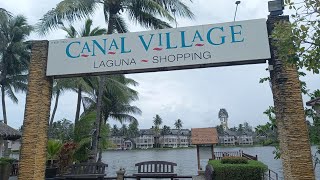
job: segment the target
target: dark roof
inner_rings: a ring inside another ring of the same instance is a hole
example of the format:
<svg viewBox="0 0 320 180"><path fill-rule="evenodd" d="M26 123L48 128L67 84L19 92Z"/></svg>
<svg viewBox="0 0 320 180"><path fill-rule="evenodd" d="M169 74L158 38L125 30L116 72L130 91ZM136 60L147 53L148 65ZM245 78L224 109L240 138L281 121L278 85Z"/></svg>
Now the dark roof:
<svg viewBox="0 0 320 180"><path fill-rule="evenodd" d="M255 134L253 132L245 131L244 130L241 134L239 131L238 135L241 136L242 135L253 136Z"/></svg>
<svg viewBox="0 0 320 180"><path fill-rule="evenodd" d="M191 131L187 129L181 129L180 131L180 135L190 136L191 135ZM178 135L179 131L178 129L171 129L169 134L172 135Z"/></svg>
<svg viewBox="0 0 320 180"><path fill-rule="evenodd" d="M5 124L2 122L0 122L0 137L1 139L10 140L16 140L20 138L21 138L21 133L18 131L14 129L6 124Z"/></svg>
<svg viewBox="0 0 320 180"><path fill-rule="evenodd" d="M237 136L237 132L236 132L229 130L225 130L224 133L224 135L235 136Z"/></svg>
<svg viewBox="0 0 320 180"><path fill-rule="evenodd" d="M225 136L223 135L232 136L239 136L244 135L253 136L254 134L255 133L246 131L242 132L239 132L228 130L226 130L222 133L224 134L219 134L219 136Z"/></svg>
<svg viewBox="0 0 320 180"><path fill-rule="evenodd" d="M317 98L307 102L306 104L307 106L311 106L320 105L320 97L318 98Z"/></svg>
<svg viewBox="0 0 320 180"><path fill-rule="evenodd" d="M154 135L154 130L152 129L140 129L139 131L139 135ZM189 136L191 135L191 131L188 129L181 129L180 131L180 135L184 135ZM167 134L165 135L178 135L179 130L177 129L170 129L170 132Z"/></svg>
<svg viewBox="0 0 320 180"><path fill-rule="evenodd" d="M154 130L152 129L140 129L139 131L139 135L153 135L154 134Z"/></svg>

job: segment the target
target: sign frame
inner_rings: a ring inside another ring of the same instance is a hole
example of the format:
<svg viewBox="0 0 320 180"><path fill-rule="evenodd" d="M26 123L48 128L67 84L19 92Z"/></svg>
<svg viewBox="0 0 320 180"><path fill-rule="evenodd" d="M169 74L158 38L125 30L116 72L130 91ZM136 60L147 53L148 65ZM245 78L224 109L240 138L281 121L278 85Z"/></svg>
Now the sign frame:
<svg viewBox="0 0 320 180"><path fill-rule="evenodd" d="M47 68L47 76L59 78L68 77L95 76L117 74L127 74L166 71L226 66L255 64L264 63L271 58L266 19L256 19L252 20L240 21L194 26L128 33L122 34L75 38L49 41L49 46ZM155 63L153 58L164 54L165 57L186 52L197 53L209 52L210 57L205 59L197 60L184 59L173 63L165 62ZM115 65L101 68L101 63L113 60L116 65L117 58L124 56L132 58L136 62L133 67L123 67L124 65L117 67ZM163 51L152 51L155 45L158 41L153 42L152 39L156 33L162 34L159 38ZM132 49L131 39L133 39L135 44L139 44L142 47ZM149 58L149 63L141 63L141 57ZM222 44L212 44L212 41L218 42L217 38L220 38ZM102 44L98 45L97 41L104 42L104 52L101 48ZM144 51L139 49L146 48L146 43L149 43L149 50ZM110 40L110 49L106 48L106 41ZM172 44L176 44L178 41L177 48L171 48ZM111 48L115 49L115 47L119 48L113 52L109 52ZM116 45L117 40L121 40L121 44ZM224 54L236 54L231 56L224 56ZM252 36L259 36L258 41ZM180 34L178 39L174 35ZM129 47L124 47L126 42ZM93 66L90 61L95 61ZM171 37L169 33L175 33ZM202 41L200 45L196 41ZM82 58L83 53L87 51ZM194 41L191 42L192 36ZM188 43L186 39L190 39ZM128 54L120 54L124 52ZM145 39L141 38L142 35ZM94 48L97 53L94 52Z"/></svg>

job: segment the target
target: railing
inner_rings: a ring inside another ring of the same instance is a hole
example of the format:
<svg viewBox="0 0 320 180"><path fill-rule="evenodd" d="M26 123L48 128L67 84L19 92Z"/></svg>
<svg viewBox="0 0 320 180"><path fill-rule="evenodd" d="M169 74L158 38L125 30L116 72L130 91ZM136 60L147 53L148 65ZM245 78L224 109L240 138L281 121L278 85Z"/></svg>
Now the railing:
<svg viewBox="0 0 320 180"><path fill-rule="evenodd" d="M257 154L256 156L254 156L250 155L242 152L242 157L244 157L250 160L258 160Z"/></svg>
<svg viewBox="0 0 320 180"><path fill-rule="evenodd" d="M220 160L223 158L221 157L230 156L238 156L242 157L243 152L240 150L241 151L226 152L214 152L215 158L215 160Z"/></svg>
<svg viewBox="0 0 320 180"><path fill-rule="evenodd" d="M230 156L237 156L244 157L250 160L258 160L257 154L256 156L254 156L244 153L242 152L244 151L238 150L240 151L226 152L216 152L214 153L215 157L215 160L220 160L223 158L221 157Z"/></svg>
<svg viewBox="0 0 320 180"><path fill-rule="evenodd" d="M279 178L277 173L269 169L268 170L265 174L264 173L263 180L278 180L278 178Z"/></svg>
<svg viewBox="0 0 320 180"><path fill-rule="evenodd" d="M191 179L194 177L192 176L175 176L174 179ZM137 179L137 177L135 176L124 176L124 179L128 180L129 179ZM115 180L118 178L116 177L105 177L104 180Z"/></svg>

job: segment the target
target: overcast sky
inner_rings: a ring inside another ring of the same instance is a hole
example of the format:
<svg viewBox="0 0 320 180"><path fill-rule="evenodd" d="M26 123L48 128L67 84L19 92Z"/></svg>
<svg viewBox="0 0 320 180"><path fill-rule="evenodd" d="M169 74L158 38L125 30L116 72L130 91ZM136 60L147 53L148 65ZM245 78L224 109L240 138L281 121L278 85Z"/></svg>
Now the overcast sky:
<svg viewBox="0 0 320 180"><path fill-rule="evenodd" d="M229 114L229 127L236 126L240 123L247 122L252 125L256 126L267 122L267 117L263 115L263 111L273 104L271 89L268 83L259 84L259 78L268 77L267 64L260 64L258 65L248 65L200 69L165 72L134 74L128 76L138 81L140 85L136 89L138 90L140 99L135 103L143 112L142 116L136 116L139 121L140 128L151 128L154 115L159 114L163 120L163 124L173 127L174 121L180 118L183 122L183 128L202 127L209 127L219 125L218 112L220 108L226 108ZM196 16L195 20L178 19L178 26L180 27L233 21L235 7L234 0L194 0L190 7ZM26 16L30 24L34 24L49 10L55 7L60 0L0 0L0 7L6 9L14 14L22 14ZM239 6L237 16L237 20L244 20L262 18L267 18L268 13L267 0L243 0ZM74 121L77 95L71 92L66 92L61 96L55 120L59 120L64 118ZM6 100L9 125L17 128L21 126L23 122L25 99L25 94L18 94L19 100L19 104L14 104L7 98ZM313 75L308 72L308 76L304 79L312 91L319 88L319 75ZM44 37L40 37L33 33L30 39L61 39L65 37L65 33L61 31L55 31ZM103 12L100 10L95 13L93 18L95 26L105 27ZM145 29L130 23L129 28L131 32L140 31ZM307 96L303 100L308 101ZM111 120L110 124L116 123ZM2 113L1 111L0 119L2 119Z"/></svg>

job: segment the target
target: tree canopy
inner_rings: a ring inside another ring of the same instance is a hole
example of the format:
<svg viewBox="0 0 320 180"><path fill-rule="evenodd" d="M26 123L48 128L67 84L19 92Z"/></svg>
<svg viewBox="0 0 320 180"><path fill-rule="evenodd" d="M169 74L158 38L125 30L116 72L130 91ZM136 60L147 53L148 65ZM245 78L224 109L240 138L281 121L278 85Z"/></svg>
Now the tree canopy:
<svg viewBox="0 0 320 180"><path fill-rule="evenodd" d="M285 22L280 23L276 26L272 36L275 40L274 44L275 44L278 49L278 54L280 57L288 62L296 64L300 68L305 68L310 71L314 73L319 74L320 64L320 24L319 20L320 14L319 10L320 8L320 2L313 0L304 0L300 2L295 2L292 0L285 0L287 7L294 12L291 16L291 23Z"/></svg>

